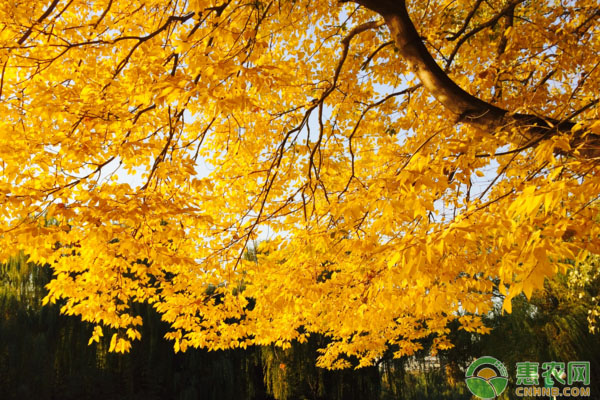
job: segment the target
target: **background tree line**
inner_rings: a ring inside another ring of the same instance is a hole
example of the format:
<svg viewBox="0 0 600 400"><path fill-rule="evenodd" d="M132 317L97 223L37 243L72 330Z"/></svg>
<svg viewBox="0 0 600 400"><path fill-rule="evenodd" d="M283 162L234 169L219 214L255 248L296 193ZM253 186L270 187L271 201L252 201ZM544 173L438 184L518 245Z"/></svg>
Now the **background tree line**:
<svg viewBox="0 0 600 400"><path fill-rule="evenodd" d="M50 270L28 262L22 253L0 268L0 399L284 399L460 399L471 398L464 384L464 370L474 356L493 355L505 363L514 378L514 363L521 361L555 361L588 360L592 363L592 397L598 398L600 377L600 342L595 326L600 278L596 259L578 268L567 276L559 275L546 283L544 291L538 291L528 302L523 296L513 300L513 314L501 315L500 294L497 310L486 317L487 325L493 328L491 335L475 335L458 329L458 323L450 329L455 348L440 353L434 358L428 357L429 345L425 341L423 350L413 357L393 360L393 349L374 366L357 370L328 371L315 366L317 351L328 340L322 336L313 336L304 344L295 343L287 350L270 346L214 352L193 349L175 354L171 343L162 338L169 328L149 305L135 305L144 319L141 341L136 343L129 354L108 353L110 334L105 334L98 344L88 345L93 327L76 318L60 315L60 304L41 306L45 285L50 279ZM511 387L502 396L510 398Z"/></svg>

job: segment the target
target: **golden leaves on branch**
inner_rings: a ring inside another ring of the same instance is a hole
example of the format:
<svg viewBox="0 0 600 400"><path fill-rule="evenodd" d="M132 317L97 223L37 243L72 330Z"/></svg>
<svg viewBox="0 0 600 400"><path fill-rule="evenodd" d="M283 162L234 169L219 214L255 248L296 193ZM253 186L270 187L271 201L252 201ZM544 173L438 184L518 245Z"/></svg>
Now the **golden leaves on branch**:
<svg viewBox="0 0 600 400"><path fill-rule="evenodd" d="M0 10L0 113L0 253L3 259L22 249L32 262L52 267L54 277L44 301L64 301L63 313L79 316L94 325L90 344L110 336L110 351L125 352L139 336L140 316L135 314L135 303L151 303L173 329L167 336L178 352L190 347L221 349L274 343L283 347L319 332L330 339L318 362L323 367L369 366L390 348L398 358L422 349L421 339L432 338L435 351L448 349L448 324L456 319L468 332L487 333L480 317L503 300L504 309L510 312L511 299L523 292L528 298L551 275L600 251L597 222L600 187L594 137L600 135L597 96L600 81L597 3L581 0L577 5L513 1L408 2L407 14L426 62L416 62L395 36L399 31L390 18L351 2L218 2L201 0L178 2L156 1L26 2ZM434 65L441 83L452 84L451 90L435 91L418 69ZM391 4L390 13L402 2L357 1L363 5ZM484 108L460 109L471 101Z"/></svg>

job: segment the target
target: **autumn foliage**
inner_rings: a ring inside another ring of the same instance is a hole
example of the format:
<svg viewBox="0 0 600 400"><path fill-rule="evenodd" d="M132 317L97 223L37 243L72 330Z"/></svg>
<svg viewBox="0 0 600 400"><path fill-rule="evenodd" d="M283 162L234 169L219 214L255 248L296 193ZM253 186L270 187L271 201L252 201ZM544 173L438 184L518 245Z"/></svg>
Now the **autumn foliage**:
<svg viewBox="0 0 600 400"><path fill-rule="evenodd" d="M600 128L598 105L600 37L600 9L596 1L454 0L411 1L389 0L326 1L208 0L75 0L31 1L3 0L0 9L0 231L0 254L4 260L21 249L33 262L50 265L54 274L46 301L64 301L63 311L98 325L90 342L103 335L102 325L117 328L110 350L127 351L138 335L142 319L132 311L134 303L149 303L170 323L176 352L191 346L214 349L273 343L284 346L318 332L332 340L320 357L320 366L345 367L351 355L367 366L391 347L399 357L420 348L419 340L433 335L436 349L448 348L447 325L457 318L467 331L486 332L478 316L490 310L493 289L505 294L504 307L510 312L512 298L523 291L528 297L549 276L600 251L598 219ZM255 240L262 242L253 257L245 255Z"/></svg>

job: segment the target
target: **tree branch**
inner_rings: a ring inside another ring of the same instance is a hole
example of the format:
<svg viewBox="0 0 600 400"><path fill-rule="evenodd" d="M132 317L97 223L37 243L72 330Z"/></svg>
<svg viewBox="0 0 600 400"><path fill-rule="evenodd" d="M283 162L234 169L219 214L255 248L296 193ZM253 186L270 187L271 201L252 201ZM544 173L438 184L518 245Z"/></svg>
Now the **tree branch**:
<svg viewBox="0 0 600 400"><path fill-rule="evenodd" d="M572 134L571 148L580 147L580 157L591 158L600 157L600 136L593 134L586 134L583 129L572 132L575 123L569 120L561 121L550 118L539 117L535 115L512 113L480 99L470 94L458 86L436 62L425 46L408 13L404 0L350 0L379 14L383 17L401 56L407 63L411 71L419 78L423 85L440 103L457 116L456 120L490 132L511 131L519 127L520 137L513 136L513 141L522 144L525 135L525 142L533 146L542 140L560 133Z"/></svg>
<svg viewBox="0 0 600 400"><path fill-rule="evenodd" d="M38 24L44 21L52 12L55 9L59 2L59 0L54 0L46 10L38 19L24 34L17 42L20 46L21 45L27 40L33 31L33 28Z"/></svg>
<svg viewBox="0 0 600 400"><path fill-rule="evenodd" d="M487 28L493 27L501 18L514 12L515 7L520 4L524 2L524 0L513 0L504 7L500 12L490 19L474 28L465 34L460 39L456 44L452 52L448 58L447 67L452 63L462 45L468 40L476 34L481 31ZM447 40L455 40L453 37Z"/></svg>
<svg viewBox="0 0 600 400"><path fill-rule="evenodd" d="M464 33L468 26L471 20L477 11L484 0L477 0L476 4L474 6L467 16L461 28L450 36L445 39L452 41L453 41L457 39Z"/></svg>

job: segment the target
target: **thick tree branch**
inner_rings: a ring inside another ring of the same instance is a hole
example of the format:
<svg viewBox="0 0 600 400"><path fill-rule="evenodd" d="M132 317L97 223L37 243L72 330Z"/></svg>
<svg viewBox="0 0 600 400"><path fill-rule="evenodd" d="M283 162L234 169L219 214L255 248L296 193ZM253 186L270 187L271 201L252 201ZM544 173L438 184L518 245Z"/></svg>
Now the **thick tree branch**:
<svg viewBox="0 0 600 400"><path fill-rule="evenodd" d="M569 120L560 121L550 118L544 118L534 115L512 113L480 99L468 93L457 85L437 63L425 46L408 13L404 0L351 0L379 14L383 17L401 56L408 64L411 70L421 81L423 85L440 103L457 116L457 120L490 132L509 131L519 128L519 136L513 136L512 140L520 146L534 146L542 140L559 133L567 133L572 134L571 147L581 146L580 155L587 158L600 158L600 136L592 134L585 135L583 130L571 132L576 123Z"/></svg>

